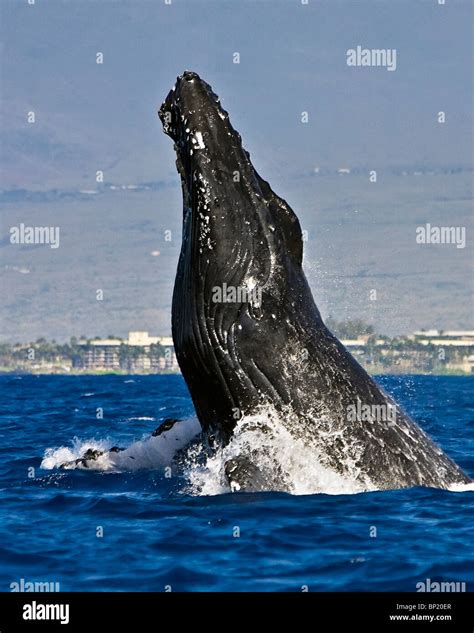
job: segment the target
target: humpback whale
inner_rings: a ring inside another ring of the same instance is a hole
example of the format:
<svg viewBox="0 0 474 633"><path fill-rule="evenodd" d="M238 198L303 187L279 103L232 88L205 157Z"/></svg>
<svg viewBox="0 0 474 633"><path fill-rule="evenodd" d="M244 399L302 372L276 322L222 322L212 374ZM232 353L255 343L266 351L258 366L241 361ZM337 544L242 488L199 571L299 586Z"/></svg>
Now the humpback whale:
<svg viewBox="0 0 474 633"><path fill-rule="evenodd" d="M299 220L290 207L255 170L239 136L210 86L195 73L186 71L177 80L158 112L165 132L174 142L177 169L181 179L183 202L182 244L172 300L172 333L178 362L190 392L200 424L212 447L226 446L243 420L253 420L246 429L265 438L274 432L275 424L283 426L289 437L313 446L323 468L359 481L363 489L389 489L416 486L447 488L453 484L466 483L471 480L427 435L366 372L324 324L302 268L303 244ZM254 458L251 440L244 452L226 463L225 473L233 489L258 490L285 489L285 473L277 469L268 474Z"/></svg>

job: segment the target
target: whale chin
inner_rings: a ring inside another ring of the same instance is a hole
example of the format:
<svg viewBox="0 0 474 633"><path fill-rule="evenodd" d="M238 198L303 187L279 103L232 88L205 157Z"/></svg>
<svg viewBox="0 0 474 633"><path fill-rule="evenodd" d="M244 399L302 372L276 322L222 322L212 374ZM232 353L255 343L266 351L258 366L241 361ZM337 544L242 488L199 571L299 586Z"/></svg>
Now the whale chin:
<svg viewBox="0 0 474 633"><path fill-rule="evenodd" d="M393 401L364 370L323 324L302 268L303 245L299 221L290 206L259 176L214 91L193 71L182 74L158 111L166 134L173 138L183 195L183 235L172 303L172 333L178 361L202 427L213 444L228 444L238 421L265 406L281 413L279 419L291 436L314 446L322 466L341 475L351 477L382 489L421 485L443 487L470 480ZM226 476L235 488L273 489L275 483L262 476L249 451L227 465ZM371 411L390 410L393 418L381 419L374 413L364 420L348 414L360 402Z"/></svg>

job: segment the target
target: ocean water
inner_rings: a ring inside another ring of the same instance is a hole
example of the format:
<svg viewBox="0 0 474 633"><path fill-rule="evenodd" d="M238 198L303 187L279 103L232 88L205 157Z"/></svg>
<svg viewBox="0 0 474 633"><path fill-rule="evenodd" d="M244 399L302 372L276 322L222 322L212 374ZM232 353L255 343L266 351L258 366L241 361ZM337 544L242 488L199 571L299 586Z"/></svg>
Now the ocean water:
<svg viewBox="0 0 474 633"><path fill-rule="evenodd" d="M224 591L301 591L304 586L310 591L415 591L418 582L435 581L465 582L467 591L474 589L473 491L446 491L418 488L394 491L350 494L323 476L319 494L260 493L228 493L219 478L215 461L200 462L198 444L189 452L190 458L167 471L173 451L169 446L189 439L197 429L192 404L181 376L22 376L0 375L1 412L0 441L0 591L9 591L12 582L58 582L62 591ZM399 376L379 379L423 428L470 474L474 476L474 422L471 377ZM115 445L127 448L119 463L98 462L97 469L57 469L58 464L76 459L89 447L108 448ZM185 437L170 435L159 446L150 440L150 433L167 417L184 419Z"/></svg>

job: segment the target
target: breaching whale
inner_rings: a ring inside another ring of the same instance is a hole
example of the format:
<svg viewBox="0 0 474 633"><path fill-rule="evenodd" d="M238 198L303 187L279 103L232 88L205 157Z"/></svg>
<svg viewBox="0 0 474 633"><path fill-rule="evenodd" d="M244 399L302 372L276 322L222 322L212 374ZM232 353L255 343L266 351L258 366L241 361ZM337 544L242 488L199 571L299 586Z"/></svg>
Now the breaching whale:
<svg viewBox="0 0 474 633"><path fill-rule="evenodd" d="M183 195L183 220L182 243L173 295L172 312L172 332L177 358L204 432L216 446L228 444L239 421L260 412L272 411L273 418L267 426L264 414L256 424L255 432L271 434L275 414L290 436L314 446L322 467L354 479L367 489L392 489L419 485L444 488L470 480L364 370L323 323L302 268L303 245L300 224L294 212L256 172L239 136L210 86L195 73L186 71L177 81L158 111L165 131L174 142ZM230 460L225 469L229 482L242 490L284 488L281 482L270 479L253 460L251 445L247 453Z"/></svg>

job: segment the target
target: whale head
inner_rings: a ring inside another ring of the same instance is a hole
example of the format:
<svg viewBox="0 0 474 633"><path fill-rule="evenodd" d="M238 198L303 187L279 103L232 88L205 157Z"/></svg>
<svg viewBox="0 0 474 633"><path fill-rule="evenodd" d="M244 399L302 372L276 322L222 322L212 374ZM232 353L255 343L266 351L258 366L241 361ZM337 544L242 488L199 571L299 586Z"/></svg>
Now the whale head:
<svg viewBox="0 0 474 633"><path fill-rule="evenodd" d="M263 263L267 274L278 249L282 257L293 256L296 262L301 264L302 254L302 243L300 226L296 216L285 202L274 194L267 183L261 179L251 164L249 154L243 148L240 134L232 127L228 114L220 105L220 100L209 85L193 72L186 72L180 76L161 107L159 113L165 133L173 139L182 186L186 244L198 260L212 258L214 264L224 265L229 263L229 249L242 258L241 242L247 252L259 250L259 261ZM201 257L204 252L207 258Z"/></svg>
<svg viewBox="0 0 474 633"><path fill-rule="evenodd" d="M195 73L186 71L177 81L159 110L164 130L174 141L183 194L183 226L182 245L173 298L172 330L178 361L189 388L202 425L228 436L239 417L258 402L268 399L269 391L274 402L279 380L272 377L273 368L266 343L271 332L274 346L289 340L285 320L289 311L298 311L298 301L306 299L308 288L302 270L302 237L298 219L286 202L277 196L255 170L237 132L210 86ZM315 318L320 316L314 305Z"/></svg>

